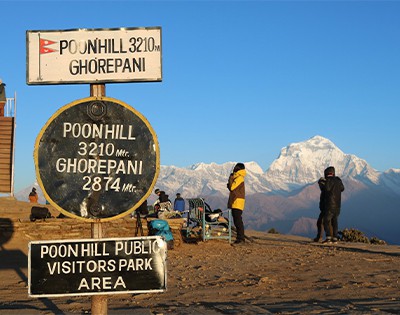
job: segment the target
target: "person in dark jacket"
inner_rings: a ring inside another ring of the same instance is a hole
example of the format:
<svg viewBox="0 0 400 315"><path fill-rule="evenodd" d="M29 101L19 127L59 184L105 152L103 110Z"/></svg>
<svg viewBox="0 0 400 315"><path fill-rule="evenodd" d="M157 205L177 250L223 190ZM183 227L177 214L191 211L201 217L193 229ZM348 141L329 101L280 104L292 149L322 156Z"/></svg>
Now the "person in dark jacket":
<svg viewBox="0 0 400 315"><path fill-rule="evenodd" d="M172 203L171 202L168 195L164 192L166 191L159 191L159 197L155 204L154 208L157 214L157 217L161 219L166 219L168 215L169 212L173 211Z"/></svg>
<svg viewBox="0 0 400 315"><path fill-rule="evenodd" d="M232 209L232 215L237 234L236 239L234 243L236 245L241 245L245 244L245 234L243 221L242 216L245 204L245 185L244 180L246 175L245 166L243 163L237 163L234 168L228 179L227 187L230 191L227 208Z"/></svg>
<svg viewBox="0 0 400 315"><path fill-rule="evenodd" d="M314 239L314 242L318 242L322 241L324 229L323 218L325 216L324 205L324 192L326 180L325 177L321 177L318 181L318 183L321 193L320 192L320 197L319 206L320 212L319 216L317 220L317 235Z"/></svg>
<svg viewBox="0 0 400 315"><path fill-rule="evenodd" d="M0 116L4 116L4 107L7 101L6 96L5 85L0 78Z"/></svg>
<svg viewBox="0 0 400 315"><path fill-rule="evenodd" d="M324 197L323 198L323 208L325 213L323 219L326 238L323 243L336 243L338 239L338 217L340 213L341 205L341 194L344 190L344 186L340 178L335 175L335 169L333 166L329 166L324 172L326 180L323 190Z"/></svg>

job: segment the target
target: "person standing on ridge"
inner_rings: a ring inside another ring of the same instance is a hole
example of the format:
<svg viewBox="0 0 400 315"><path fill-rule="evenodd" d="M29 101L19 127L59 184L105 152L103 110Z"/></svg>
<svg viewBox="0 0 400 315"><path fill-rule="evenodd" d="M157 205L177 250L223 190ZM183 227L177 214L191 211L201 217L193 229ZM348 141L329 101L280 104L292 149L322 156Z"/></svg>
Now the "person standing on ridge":
<svg viewBox="0 0 400 315"><path fill-rule="evenodd" d="M31 204L32 203L38 203L38 195L36 191L36 188L33 187L31 192L29 194L28 198Z"/></svg>
<svg viewBox="0 0 400 315"><path fill-rule="evenodd" d="M228 208L232 210L232 215L237 234L236 239L233 245L241 245L245 244L245 234L243 221L242 216L245 205L245 178L246 174L245 165L242 163L237 163L234 168L228 179L227 187L230 192L228 202Z"/></svg>
<svg viewBox="0 0 400 315"><path fill-rule="evenodd" d="M4 108L7 101L5 88L6 84L2 82L1 78L0 80L0 116L5 116L5 112Z"/></svg>
<svg viewBox="0 0 400 315"><path fill-rule="evenodd" d="M177 193L174 202L174 210L177 211L181 212L181 213L185 211L185 200L182 198L180 193Z"/></svg>
<svg viewBox="0 0 400 315"><path fill-rule="evenodd" d="M173 210L172 203L169 199L169 195L166 194L165 191L159 191L158 193L159 197L155 204L154 209L156 214L158 218L163 219L167 219L169 216L169 212L170 214Z"/></svg>
<svg viewBox="0 0 400 315"><path fill-rule="evenodd" d="M321 177L318 181L318 183L321 193L320 192L320 197L319 206L320 212L319 216L317 220L317 235L314 239L314 242L318 242L322 241L324 229L323 218L325 214L324 207L324 192L326 180L325 177Z"/></svg>
<svg viewBox="0 0 400 315"><path fill-rule="evenodd" d="M324 171L326 181L323 189L324 199L323 205L325 214L323 219L326 238L322 243L336 243L338 240L338 217L340 213L341 205L341 194L344 190L344 186L341 179L335 175L335 169L332 165Z"/></svg>

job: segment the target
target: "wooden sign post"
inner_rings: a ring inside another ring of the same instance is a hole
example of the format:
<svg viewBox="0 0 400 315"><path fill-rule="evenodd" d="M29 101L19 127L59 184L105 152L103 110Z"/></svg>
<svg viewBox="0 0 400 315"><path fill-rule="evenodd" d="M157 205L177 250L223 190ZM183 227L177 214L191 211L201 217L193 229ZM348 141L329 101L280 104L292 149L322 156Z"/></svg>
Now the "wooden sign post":
<svg viewBox="0 0 400 315"><path fill-rule="evenodd" d="M93 295L91 298L91 314L107 315L108 311L108 299L107 295ZM103 227L101 222L91 222L91 237L94 239L100 239L104 237L103 232ZM106 88L104 84L90 84L90 96L99 97L107 96L105 94Z"/></svg>

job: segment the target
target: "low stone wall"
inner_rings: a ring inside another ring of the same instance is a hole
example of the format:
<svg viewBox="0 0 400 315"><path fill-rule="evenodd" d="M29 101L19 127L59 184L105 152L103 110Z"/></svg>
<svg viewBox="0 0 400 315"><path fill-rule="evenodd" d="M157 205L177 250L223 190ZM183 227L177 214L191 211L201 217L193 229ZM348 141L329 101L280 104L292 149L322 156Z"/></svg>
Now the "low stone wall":
<svg viewBox="0 0 400 315"><path fill-rule="evenodd" d="M32 222L28 219L4 220L0 221L0 230L3 238L11 235L17 233L32 241L41 240L83 239L91 239L91 223L86 221L67 218L50 218L43 220L37 220ZM128 216L122 219L118 219L102 223L102 233L104 238L115 238L134 237L136 232L136 219ZM183 219L174 219L172 220L167 220L170 226L174 239L174 246L180 246L182 243L182 238L181 231L183 223ZM141 218L144 236L148 236L147 220ZM141 236L139 230L136 236Z"/></svg>

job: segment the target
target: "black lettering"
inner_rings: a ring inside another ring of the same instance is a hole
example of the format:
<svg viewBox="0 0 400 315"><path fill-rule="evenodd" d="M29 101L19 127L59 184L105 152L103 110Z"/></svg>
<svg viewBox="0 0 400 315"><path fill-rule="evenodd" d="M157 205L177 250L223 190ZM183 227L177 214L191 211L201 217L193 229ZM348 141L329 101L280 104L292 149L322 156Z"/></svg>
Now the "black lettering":
<svg viewBox="0 0 400 315"><path fill-rule="evenodd" d="M80 71L79 69L79 74L81 74L83 73L84 70L86 75L87 71L87 62L85 59L84 63L84 65L82 61L83 60L79 60L79 65Z"/></svg>
<svg viewBox="0 0 400 315"><path fill-rule="evenodd" d="M135 37L131 37L129 40L130 44L131 42L131 47L129 48L129 52L133 53L136 52L136 39Z"/></svg>
<svg viewBox="0 0 400 315"><path fill-rule="evenodd" d="M85 54L87 50L87 42L85 41L80 41L79 44L79 54Z"/></svg>
<svg viewBox="0 0 400 315"><path fill-rule="evenodd" d="M106 60L104 59L100 59L98 60L99 66L99 73L106 73L105 67L106 65Z"/></svg>
<svg viewBox="0 0 400 315"><path fill-rule="evenodd" d="M116 50L114 39L109 40L111 41L111 43L110 52L115 53L119 53L119 50Z"/></svg>
<svg viewBox="0 0 400 315"><path fill-rule="evenodd" d="M120 53L128 53L126 52L128 51L124 50L123 45L123 41L124 40L120 39Z"/></svg>
<svg viewBox="0 0 400 315"><path fill-rule="evenodd" d="M143 43L143 38L140 37L136 40L138 40L139 44L137 47L137 52L142 52L141 48L140 48Z"/></svg>
<svg viewBox="0 0 400 315"><path fill-rule="evenodd" d="M122 59L118 58L119 59L115 59L115 72L117 73L120 71L118 70L122 65Z"/></svg>
<svg viewBox="0 0 400 315"><path fill-rule="evenodd" d="M75 54L76 53L78 48L77 45L76 41L74 40L70 40L69 43L69 51L71 54Z"/></svg>
<svg viewBox="0 0 400 315"><path fill-rule="evenodd" d="M69 65L69 71L71 75L88 74L96 74L119 73L146 72L145 61L145 57L141 57L139 58L127 58L123 59L119 58L95 59L72 60Z"/></svg>
<svg viewBox="0 0 400 315"><path fill-rule="evenodd" d="M68 41L66 40L60 40L60 55L64 54L63 53L63 50L67 48L68 46Z"/></svg>
<svg viewBox="0 0 400 315"><path fill-rule="evenodd" d="M95 59L91 59L89 62L89 73L94 74L98 73L97 72L97 67L98 69L97 63Z"/></svg>
<svg viewBox="0 0 400 315"><path fill-rule="evenodd" d="M142 56L142 58L139 58L139 60L135 58L133 58L133 72L136 72L136 68L139 72L144 72L145 70L145 60Z"/></svg>
<svg viewBox="0 0 400 315"><path fill-rule="evenodd" d="M122 71L122 72L126 72L126 71L130 73L131 71L132 73L132 70L129 59L125 59L124 65Z"/></svg>
<svg viewBox="0 0 400 315"><path fill-rule="evenodd" d="M69 69L69 70L72 75L76 75L79 74L80 68L78 64L77 65L78 61L77 60L73 60L70 62Z"/></svg>
<svg viewBox="0 0 400 315"><path fill-rule="evenodd" d="M96 40L95 41L89 40L88 41L88 54L92 54L91 53L95 54L97 53L97 49Z"/></svg>
<svg viewBox="0 0 400 315"><path fill-rule="evenodd" d="M106 53L107 53L107 40L104 40L104 44L103 45L101 39L99 39L98 42L98 53L102 53L102 52L103 48L104 50L103 52Z"/></svg>
<svg viewBox="0 0 400 315"><path fill-rule="evenodd" d="M107 73L113 73L116 71L113 71L113 65L114 67L113 60L114 59L108 58L107 61Z"/></svg>

